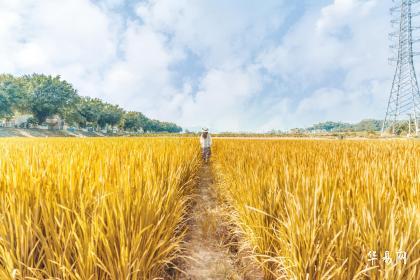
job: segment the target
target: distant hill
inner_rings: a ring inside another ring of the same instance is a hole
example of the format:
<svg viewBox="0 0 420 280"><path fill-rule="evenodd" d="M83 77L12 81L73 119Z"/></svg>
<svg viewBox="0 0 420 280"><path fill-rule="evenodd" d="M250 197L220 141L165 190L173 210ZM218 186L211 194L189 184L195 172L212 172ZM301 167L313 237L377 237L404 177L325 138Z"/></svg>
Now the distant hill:
<svg viewBox="0 0 420 280"><path fill-rule="evenodd" d="M311 132L315 131L332 132L356 132L369 131L374 132L382 130L382 121L373 119L365 119L360 122L355 124L339 122L335 122L329 121L316 124L306 129L306 130Z"/></svg>

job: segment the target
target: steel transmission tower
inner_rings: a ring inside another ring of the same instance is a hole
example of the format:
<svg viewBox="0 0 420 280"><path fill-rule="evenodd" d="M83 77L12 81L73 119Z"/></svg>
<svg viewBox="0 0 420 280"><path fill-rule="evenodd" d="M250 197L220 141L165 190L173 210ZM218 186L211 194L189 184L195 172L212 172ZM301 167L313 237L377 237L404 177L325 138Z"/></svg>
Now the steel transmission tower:
<svg viewBox="0 0 420 280"><path fill-rule="evenodd" d="M397 4L390 10L393 17L390 24L395 28L394 32L390 33L390 37L393 41L391 48L394 52L394 57L389 59L396 64L396 68L387 108L386 116L383 123L382 132L388 131L395 135L396 124L406 121L409 123L409 134L420 135L420 93L414 65L414 56L420 54L413 51L413 43L420 42L420 38L416 38L416 30L420 30L420 26L413 26L413 18L420 16L420 12L413 12L414 5L420 2L420 0L392 0Z"/></svg>

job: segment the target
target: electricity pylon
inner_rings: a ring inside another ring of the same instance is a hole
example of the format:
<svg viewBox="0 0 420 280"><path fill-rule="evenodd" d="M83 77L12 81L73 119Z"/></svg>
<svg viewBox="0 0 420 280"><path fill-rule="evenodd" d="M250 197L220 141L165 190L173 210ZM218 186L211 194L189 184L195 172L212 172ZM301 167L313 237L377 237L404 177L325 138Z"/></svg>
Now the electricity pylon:
<svg viewBox="0 0 420 280"><path fill-rule="evenodd" d="M420 93L414 65L414 61L413 57L420 54L413 51L413 44L420 42L420 38L416 38L415 30L420 30L420 26L412 26L413 18L420 16L420 12L413 12L414 5L420 2L420 0L392 0L397 4L390 10L393 17L391 24L396 30L389 34L394 44L390 46L394 53L395 57L390 58L390 61L397 63L387 109L386 115L383 123L382 132L389 131L395 135L396 125L406 119L407 114L411 115L409 122L410 129L413 128L408 134L414 133L417 137L420 133Z"/></svg>

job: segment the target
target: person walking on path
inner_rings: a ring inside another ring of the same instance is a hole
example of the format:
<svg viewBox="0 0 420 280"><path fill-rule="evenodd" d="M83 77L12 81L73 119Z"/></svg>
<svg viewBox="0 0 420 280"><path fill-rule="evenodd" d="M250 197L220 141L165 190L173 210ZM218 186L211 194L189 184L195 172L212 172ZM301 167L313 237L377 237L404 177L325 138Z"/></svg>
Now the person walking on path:
<svg viewBox="0 0 420 280"><path fill-rule="evenodd" d="M203 128L203 131L200 137L200 142L202 150L202 156L203 160L207 163L210 158L211 154L211 149L212 141L211 137L207 128Z"/></svg>

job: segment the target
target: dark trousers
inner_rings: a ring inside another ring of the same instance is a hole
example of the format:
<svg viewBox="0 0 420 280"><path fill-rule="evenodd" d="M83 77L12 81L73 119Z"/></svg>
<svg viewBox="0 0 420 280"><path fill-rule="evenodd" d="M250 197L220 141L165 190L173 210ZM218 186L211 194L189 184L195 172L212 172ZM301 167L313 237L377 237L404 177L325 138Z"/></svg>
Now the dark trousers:
<svg viewBox="0 0 420 280"><path fill-rule="evenodd" d="M210 159L211 153L211 148L209 147L205 148L202 148L202 157L204 161L206 161Z"/></svg>

